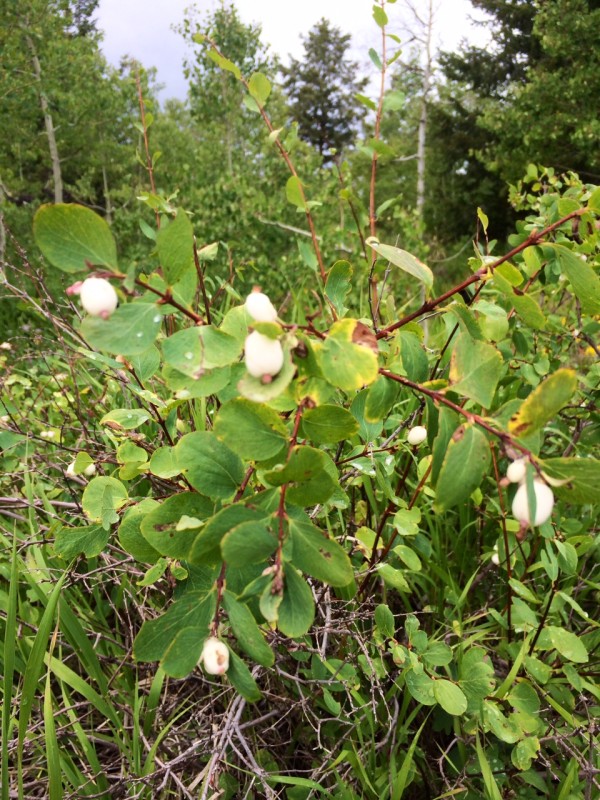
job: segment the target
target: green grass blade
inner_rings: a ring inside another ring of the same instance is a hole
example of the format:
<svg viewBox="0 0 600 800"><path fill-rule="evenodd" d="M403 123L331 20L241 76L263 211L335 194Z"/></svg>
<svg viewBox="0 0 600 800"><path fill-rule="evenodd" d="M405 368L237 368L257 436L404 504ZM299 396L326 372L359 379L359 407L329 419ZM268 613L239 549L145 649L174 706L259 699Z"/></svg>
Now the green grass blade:
<svg viewBox="0 0 600 800"><path fill-rule="evenodd" d="M93 705L99 713L113 724L115 728L121 732L117 740L120 746L124 746L126 742L120 741L123 739L122 724L114 708L80 676L55 657L46 654L45 659L53 673L59 680L63 681L75 691L80 694Z"/></svg>
<svg viewBox="0 0 600 800"><path fill-rule="evenodd" d="M67 571L65 571L55 586L47 600L47 604L41 619L25 669L20 707L18 727L17 760L19 798L23 798L23 778L22 771L23 745L35 697L39 679L43 668L46 649L53 623L58 602Z"/></svg>
<svg viewBox="0 0 600 800"><path fill-rule="evenodd" d="M479 737L477 734L476 741L476 748L478 760L486 791L486 797L490 800L502 800L502 796L494 776L490 765L484 750L481 745Z"/></svg>
<svg viewBox="0 0 600 800"><path fill-rule="evenodd" d="M56 729L53 710L51 685L50 680L50 670L47 670L43 707L44 725L44 734L48 771L49 786L48 787L50 800L62 800L63 796L59 750L56 734Z"/></svg>
<svg viewBox="0 0 600 800"><path fill-rule="evenodd" d="M401 800L404 793L412 764L415 750L421 734L427 721L426 719L413 737L412 741L404 759L402 765L393 782L392 792L391 796L392 800Z"/></svg>
<svg viewBox="0 0 600 800"><path fill-rule="evenodd" d="M5 634L3 661L3 670L4 676L3 685L1 765L2 800L9 800L10 795L8 767L8 744L10 739L12 695L15 658L15 651L17 604L17 585L18 581L17 538L15 529L13 539Z"/></svg>

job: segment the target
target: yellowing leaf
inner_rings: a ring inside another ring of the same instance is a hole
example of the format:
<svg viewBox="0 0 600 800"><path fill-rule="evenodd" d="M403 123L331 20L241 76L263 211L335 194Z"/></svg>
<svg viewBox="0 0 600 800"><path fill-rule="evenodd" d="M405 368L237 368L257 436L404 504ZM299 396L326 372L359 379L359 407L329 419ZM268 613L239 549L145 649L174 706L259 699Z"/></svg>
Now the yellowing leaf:
<svg viewBox="0 0 600 800"><path fill-rule="evenodd" d="M570 369L559 369L538 386L523 402L519 410L511 417L508 427L510 433L520 437L527 436L541 428L557 414L568 402L577 388L577 380L576 373Z"/></svg>

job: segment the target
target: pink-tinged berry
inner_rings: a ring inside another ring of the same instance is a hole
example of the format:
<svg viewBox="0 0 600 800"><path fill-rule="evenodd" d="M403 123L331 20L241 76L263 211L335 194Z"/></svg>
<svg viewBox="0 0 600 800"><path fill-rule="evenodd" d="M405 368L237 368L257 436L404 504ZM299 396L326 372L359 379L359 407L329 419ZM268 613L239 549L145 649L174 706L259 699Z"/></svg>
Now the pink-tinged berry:
<svg viewBox="0 0 600 800"><path fill-rule="evenodd" d="M85 280L81 285L78 292L80 297L81 305L87 313L93 316L98 316L106 319L113 313L118 304L118 297L114 288L106 279L92 277Z"/></svg>
<svg viewBox="0 0 600 800"><path fill-rule="evenodd" d="M250 375L264 381L266 375L271 377L279 373L283 366L284 360L284 355L281 343L278 339L272 339L254 330L245 340L245 362L246 368Z"/></svg>
<svg viewBox="0 0 600 800"><path fill-rule="evenodd" d="M423 443L427 438L427 429L423 426L415 426L408 431L407 438L407 442L412 446L417 446Z"/></svg>
<svg viewBox="0 0 600 800"><path fill-rule="evenodd" d="M552 513L554 502L554 496L551 488L539 480L534 480L533 486L536 500L535 516L533 520L528 500L527 486L524 482L518 488L513 500L512 507L513 516L521 523L536 526L541 525L549 519Z"/></svg>
<svg viewBox="0 0 600 800"><path fill-rule="evenodd" d="M263 293L256 287L247 297L245 303L245 307L249 315L257 322L275 322L277 318L277 312L267 295Z"/></svg>
<svg viewBox="0 0 600 800"><path fill-rule="evenodd" d="M227 645L216 637L209 637L204 644L200 660L203 663L204 669L209 675L221 675L227 672L229 665L229 651Z"/></svg>
<svg viewBox="0 0 600 800"><path fill-rule="evenodd" d="M507 479L512 483L520 483L525 479L526 473L526 461L523 457L512 462L508 467L506 473Z"/></svg>

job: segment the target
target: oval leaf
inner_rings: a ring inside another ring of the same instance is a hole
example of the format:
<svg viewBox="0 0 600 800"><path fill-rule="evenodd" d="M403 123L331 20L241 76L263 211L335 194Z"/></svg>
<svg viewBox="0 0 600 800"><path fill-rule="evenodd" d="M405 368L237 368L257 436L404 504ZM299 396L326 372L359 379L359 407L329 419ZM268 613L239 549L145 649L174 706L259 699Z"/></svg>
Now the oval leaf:
<svg viewBox="0 0 600 800"><path fill-rule="evenodd" d="M107 267L113 269L117 269L117 256L115 240L106 221L90 209L74 204L47 204L40 207L34 217L33 230L36 243L47 260L54 266L67 273L88 272L88 265Z"/></svg>

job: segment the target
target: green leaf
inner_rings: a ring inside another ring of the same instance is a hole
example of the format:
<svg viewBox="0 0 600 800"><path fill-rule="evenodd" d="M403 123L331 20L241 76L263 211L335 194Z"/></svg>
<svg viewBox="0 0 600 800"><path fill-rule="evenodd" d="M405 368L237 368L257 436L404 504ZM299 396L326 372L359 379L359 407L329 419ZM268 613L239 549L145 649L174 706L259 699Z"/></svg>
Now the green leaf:
<svg viewBox="0 0 600 800"><path fill-rule="evenodd" d="M351 319L344 319L333 324L326 339L317 355L319 363L324 375L329 383L348 392L354 391L375 381L378 375L378 361L377 356L368 346L354 343L353 337L357 331L357 320Z"/></svg>
<svg viewBox="0 0 600 800"><path fill-rule="evenodd" d="M317 444L334 443L350 438L358 432L358 424L350 412L341 406L325 404L304 412L302 419L301 427L304 436Z"/></svg>
<svg viewBox="0 0 600 800"><path fill-rule="evenodd" d="M137 661L156 661L162 658L179 632L187 628L195 628L205 639L209 633L209 627L213 620L216 606L216 598L212 591L208 596L201 592L187 592L180 599L176 600L164 614L152 620L147 620L143 625L134 642L134 655Z"/></svg>
<svg viewBox="0 0 600 800"><path fill-rule="evenodd" d="M487 232L489 221L488 217L482 209L478 207L477 210L477 215L480 222L483 228L484 232L488 233Z"/></svg>
<svg viewBox="0 0 600 800"><path fill-rule="evenodd" d="M600 187L596 187L592 193L588 201L588 208L598 214L600 213Z"/></svg>
<svg viewBox="0 0 600 800"><path fill-rule="evenodd" d="M268 407L243 398L236 398L223 404L216 417L213 430L216 436L241 457L248 460L259 461L268 459L280 453L287 441L287 429L277 412Z"/></svg>
<svg viewBox="0 0 600 800"><path fill-rule="evenodd" d="M179 372L193 378L200 378L206 370L226 366L238 361L241 351L240 344L234 337L210 325L195 327L191 327L178 331L162 341L161 346L165 362Z"/></svg>
<svg viewBox="0 0 600 800"><path fill-rule="evenodd" d="M406 251L391 245L381 244L376 237L370 237L366 240L366 244L370 247L382 258L416 278L424 284L429 292L433 285L433 274L430 268L414 256Z"/></svg>
<svg viewBox="0 0 600 800"><path fill-rule="evenodd" d="M262 695L257 684L245 663L230 648L230 662L227 677L229 681L239 694L248 702L256 702L261 699Z"/></svg>
<svg viewBox="0 0 600 800"><path fill-rule="evenodd" d="M141 523L147 513L157 507L158 503L149 497L139 503L133 508L128 510L122 520L118 530L119 541L123 548L138 561L146 563L155 563L161 555L147 541L142 534L140 528Z"/></svg>
<svg viewBox="0 0 600 800"><path fill-rule="evenodd" d="M373 5L373 18L378 26L383 29L388 23L388 18L383 8L377 5Z"/></svg>
<svg viewBox="0 0 600 800"><path fill-rule="evenodd" d="M374 619L377 627L383 636L390 638L395 638L395 622L394 615L386 604L379 604L376 608L374 614Z"/></svg>
<svg viewBox="0 0 600 800"><path fill-rule="evenodd" d="M153 585L161 579L169 566L167 558L159 557L157 561L147 570L141 579L136 582L139 587L148 587Z"/></svg>
<svg viewBox="0 0 600 800"><path fill-rule="evenodd" d="M291 564L287 564L285 568L283 600L279 606L278 619L278 628L286 636L293 638L300 637L307 633L314 621L315 609L312 593L307 583Z"/></svg>
<svg viewBox="0 0 600 800"><path fill-rule="evenodd" d="M140 530L147 542L161 555L177 559L183 559L187 557L202 522L212 516L214 508L211 500L198 494L190 492L183 492L171 496L148 513L141 522ZM195 528L178 525L184 516L198 521Z"/></svg>
<svg viewBox="0 0 600 800"><path fill-rule="evenodd" d="M567 277L574 293L579 300L584 313L596 315L600 313L600 278L589 264L571 250L561 244L549 244L543 250L550 249L556 256L564 273Z"/></svg>
<svg viewBox="0 0 600 800"><path fill-rule="evenodd" d="M369 387L365 407L365 419L367 422L374 423L384 419L388 414L397 401L400 392L400 388L398 384L380 375L373 384Z"/></svg>
<svg viewBox="0 0 600 800"><path fill-rule="evenodd" d="M430 667L445 666L452 662L453 654L451 648L443 642L429 642L426 649L421 656L425 664Z"/></svg>
<svg viewBox="0 0 600 800"><path fill-rule="evenodd" d="M552 645L563 658L576 663L587 663L589 659L587 648L580 637L573 633L557 626L547 626L543 633L548 636ZM538 644L541 646L541 636Z"/></svg>
<svg viewBox="0 0 600 800"><path fill-rule="evenodd" d="M100 421L100 424L105 425L109 422L118 427L124 430L131 430L138 427L151 418L150 413L144 409L138 408L127 408L125 409L114 409L103 416Z"/></svg>
<svg viewBox="0 0 600 800"><path fill-rule="evenodd" d="M169 446L163 446L157 448L152 454L148 466L150 472L160 478L167 479L174 477L180 473L180 469L177 463L174 448Z"/></svg>
<svg viewBox="0 0 600 800"><path fill-rule="evenodd" d="M423 705L430 706L436 704L436 699L434 695L434 687L435 681L426 673L422 669L416 669L412 668L407 671L405 676L406 686L410 695L419 703Z"/></svg>
<svg viewBox="0 0 600 800"><path fill-rule="evenodd" d="M61 527L56 531L54 548L56 553L63 558L70 559L82 553L89 558L99 555L103 550L108 542L111 532L100 525L92 525L81 527Z"/></svg>
<svg viewBox="0 0 600 800"><path fill-rule="evenodd" d="M553 490L557 497L564 499L571 503L577 504L598 503L598 488L600 484L600 460L589 458L550 458L540 462L541 469L551 478L561 481L565 481L564 485L553 487Z"/></svg>
<svg viewBox="0 0 600 800"><path fill-rule="evenodd" d="M150 378L154 376L159 369L161 361L159 351L155 345L151 345L149 348L141 353L130 356L129 360L138 377L142 382L146 382Z"/></svg>
<svg viewBox="0 0 600 800"><path fill-rule="evenodd" d="M315 526L304 513L289 510L289 531L292 542L292 561L301 571L319 580L334 586L346 586L353 580L353 569L349 557L341 545Z"/></svg>
<svg viewBox="0 0 600 800"><path fill-rule="evenodd" d="M117 265L116 245L107 222L90 209L74 204L41 205L35 215L33 225L34 238L45 258L54 266L67 273L88 272L87 263L96 266L104 266L116 271Z"/></svg>
<svg viewBox="0 0 600 800"><path fill-rule="evenodd" d="M393 346L390 369L399 372L413 381L420 383L427 380L429 373L429 365L427 355L419 338L413 332L401 330L397 332L393 340Z"/></svg>
<svg viewBox="0 0 600 800"><path fill-rule="evenodd" d="M116 511L127 502L129 498L127 490L119 480L109 477L94 477L84 491L82 498L82 506L85 514L91 521L100 523L104 529L109 530L112 524L119 521Z"/></svg>
<svg viewBox="0 0 600 800"><path fill-rule="evenodd" d="M377 572L382 578L386 586L396 589L397 591L410 593L411 589L408 583L404 577L401 571L386 563L377 565Z"/></svg>
<svg viewBox="0 0 600 800"><path fill-rule="evenodd" d="M193 228L188 216L181 208L175 219L167 224L163 224L157 234L157 249L165 280L168 286L173 286L193 264L193 249L194 239Z"/></svg>
<svg viewBox="0 0 600 800"><path fill-rule="evenodd" d="M533 761L537 758L540 748L540 740L535 736L529 736L516 744L511 753L511 761L516 768L522 771L530 769Z"/></svg>
<svg viewBox="0 0 600 800"><path fill-rule="evenodd" d="M353 266L347 261L341 260L334 263L328 274L325 289L326 296L333 306L339 317L343 317L347 310L344 304L347 295L351 289L351 281L353 273Z"/></svg>
<svg viewBox="0 0 600 800"><path fill-rule="evenodd" d="M452 383L452 389L460 394L468 397L488 409L492 404L498 383L505 371L505 366L501 355L497 349L488 343L473 340L469 335L463 333L458 338L452 354L450 366L450 379Z"/></svg>
<svg viewBox="0 0 600 800"><path fill-rule="evenodd" d="M483 432L474 425L466 424L458 428L448 444L436 485L436 493L435 510L440 511L446 510L465 501L475 489L479 487L489 467L491 459L489 444Z"/></svg>
<svg viewBox="0 0 600 800"><path fill-rule="evenodd" d="M383 107L384 111L389 111L393 112L403 109L406 103L406 96L403 92L395 90L388 90L384 96ZM377 210L377 216L381 216L382 211L380 206Z"/></svg>
<svg viewBox="0 0 600 800"><path fill-rule="evenodd" d="M303 193L302 186L299 178L295 176L291 176L286 183L286 197L289 203L295 206L300 210L306 210L307 207L306 200Z"/></svg>
<svg viewBox="0 0 600 800"><path fill-rule="evenodd" d="M246 604L239 602L231 592L225 591L223 595L223 605L228 616L229 622L239 645L250 658L265 667L271 667L274 663L274 653L267 643L251 612Z"/></svg>
<svg viewBox="0 0 600 800"><path fill-rule="evenodd" d="M258 521L254 520L243 522L230 530L223 538L221 544L221 550L224 560L231 566L242 567L248 564L257 564L265 561L277 550L278 540L272 517Z"/></svg>
<svg viewBox="0 0 600 800"><path fill-rule="evenodd" d="M577 388L577 377L575 371L570 369L559 369L551 375L544 381L524 400L519 409L510 419L508 427L510 433L519 437L527 436L543 427L549 421L555 417L558 413L569 401Z"/></svg>
<svg viewBox="0 0 600 800"><path fill-rule="evenodd" d="M294 447L286 462L264 473L264 479L270 486L279 486L288 483L287 498L290 503L305 506L325 502L335 491L336 483L329 474L327 470L327 455L320 450L307 446L298 445Z"/></svg>
<svg viewBox="0 0 600 800"><path fill-rule="evenodd" d="M119 306L107 320L89 315L83 319L80 328L81 334L90 345L96 349L118 355L136 355L144 352L152 345L158 335L163 317L157 305L146 303L137 302Z"/></svg>
<svg viewBox="0 0 600 800"><path fill-rule="evenodd" d="M421 561L416 553L411 548L403 544L401 544L394 547L393 551L410 571L417 572L421 571L422 567Z"/></svg>
<svg viewBox="0 0 600 800"><path fill-rule="evenodd" d="M523 282L523 277L520 272L509 263L505 263L496 268L493 273L493 285L507 298L523 321L530 327L537 330L543 330L546 326L546 319L535 299L516 288Z"/></svg>
<svg viewBox="0 0 600 800"><path fill-rule="evenodd" d="M375 67L379 70L383 70L383 65L379 56L377 52L374 48L369 48L368 54L371 60Z"/></svg>
<svg viewBox="0 0 600 800"><path fill-rule="evenodd" d="M434 681L433 690L434 696L437 701L447 713L456 716L463 714L467 709L467 698L459 686L446 679L439 679Z"/></svg>
<svg viewBox="0 0 600 800"><path fill-rule="evenodd" d="M191 626L179 629L161 657L161 667L168 676L175 678L184 678L191 674L197 666L208 632L196 626Z"/></svg>
<svg viewBox="0 0 600 800"><path fill-rule="evenodd" d="M269 513L250 508L240 503L226 507L216 514L196 535L187 559L192 564L213 564L221 561L220 545L224 536L241 524L251 521L258 525Z"/></svg>
<svg viewBox="0 0 600 800"><path fill-rule="evenodd" d="M212 49L207 52L207 56L222 69L232 73L239 81L241 78L241 72L238 66L234 63L219 53L214 49Z"/></svg>
<svg viewBox="0 0 600 800"><path fill-rule="evenodd" d="M213 432L195 432L183 436L174 448L177 463L191 485L199 492L213 499L228 499L232 497L243 480L244 474L243 464L237 455L216 438Z"/></svg>
<svg viewBox="0 0 600 800"><path fill-rule="evenodd" d="M248 80L248 89L251 95L257 103L261 109L266 103L271 91L271 83L265 75L259 72L254 72Z"/></svg>

